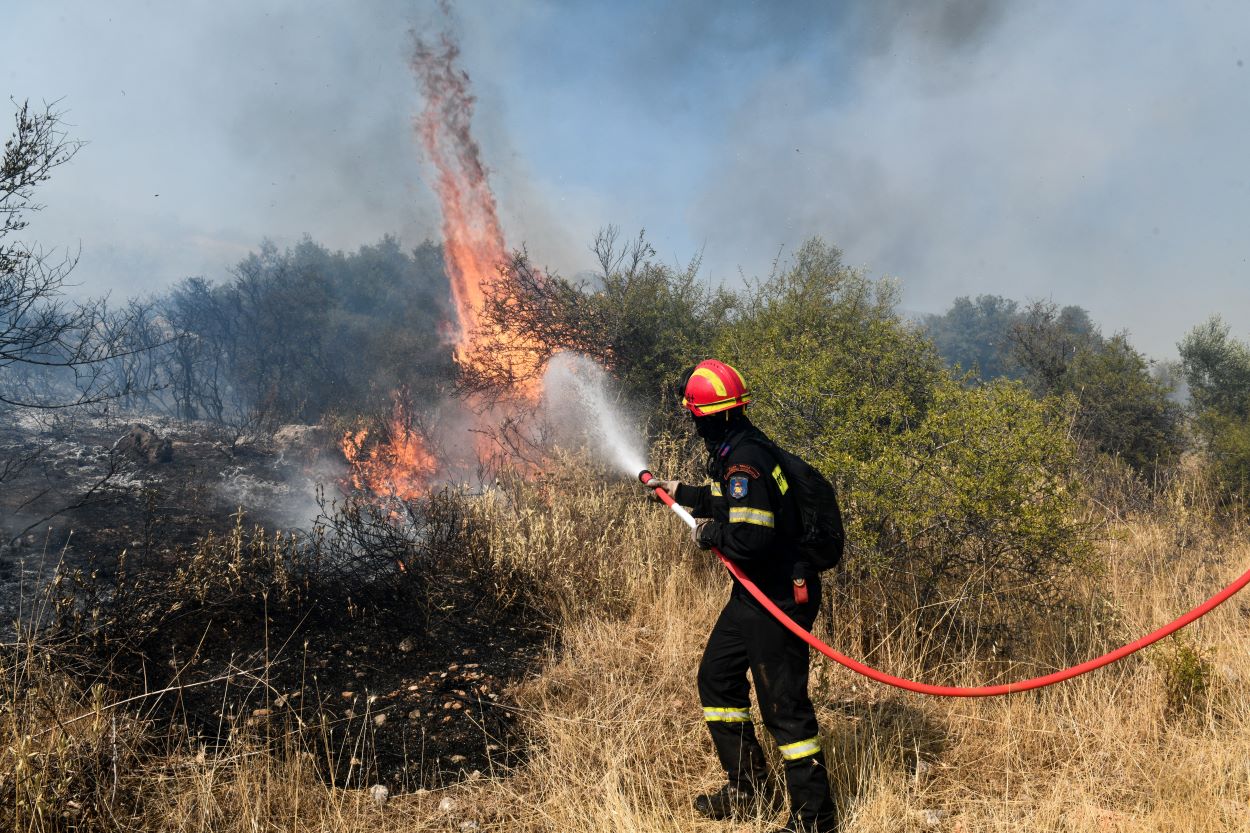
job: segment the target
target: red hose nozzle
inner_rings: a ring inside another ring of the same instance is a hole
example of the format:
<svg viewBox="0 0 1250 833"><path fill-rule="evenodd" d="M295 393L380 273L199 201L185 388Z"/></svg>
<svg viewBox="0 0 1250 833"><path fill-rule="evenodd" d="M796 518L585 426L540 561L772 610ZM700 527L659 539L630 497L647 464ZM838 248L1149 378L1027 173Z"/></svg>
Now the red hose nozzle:
<svg viewBox="0 0 1250 833"><path fill-rule="evenodd" d="M646 484L654 477L652 473L648 470L643 469L638 475L638 478L641 483Z"/></svg>

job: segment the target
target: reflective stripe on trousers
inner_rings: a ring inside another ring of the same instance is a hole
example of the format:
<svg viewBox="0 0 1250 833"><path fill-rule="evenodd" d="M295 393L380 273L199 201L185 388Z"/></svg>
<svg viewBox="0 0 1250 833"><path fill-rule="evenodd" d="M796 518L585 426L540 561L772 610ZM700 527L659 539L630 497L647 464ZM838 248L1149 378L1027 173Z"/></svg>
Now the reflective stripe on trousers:
<svg viewBox="0 0 1250 833"><path fill-rule="evenodd" d="M817 754L821 751L821 746L818 737L813 737L804 740L779 746L779 750L783 758L787 761L791 761Z"/></svg>

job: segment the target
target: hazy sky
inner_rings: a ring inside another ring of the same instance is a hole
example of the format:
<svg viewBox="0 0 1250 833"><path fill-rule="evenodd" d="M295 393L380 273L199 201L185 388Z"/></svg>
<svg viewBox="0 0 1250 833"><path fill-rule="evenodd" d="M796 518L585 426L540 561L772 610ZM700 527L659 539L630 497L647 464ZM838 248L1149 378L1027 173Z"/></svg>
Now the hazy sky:
<svg viewBox="0 0 1250 833"><path fill-rule="evenodd" d="M900 279L909 311L940 311L957 295L988 293L1085 305L1108 332L1127 328L1138 347L1164 358L1187 329L1218 311L1242 338L1250 335L1250 5L1243 2L990 2L986 0L833 2L481 2L454 4L454 28L479 101L474 126L492 173L510 246L527 245L536 261L570 275L593 265L587 247L596 228L613 222L629 233L643 227L664 259L681 263L703 250L705 279L734 283L764 274L812 234L842 247L850 263ZM412 29L435 33L443 20L430 1L244 0L189 3L5 1L0 71L11 98L60 101L74 136L90 144L39 193L46 206L26 234L46 246L82 247L76 278L88 291L147 292L195 273L217 279L265 236L289 244L305 233L333 247L354 247L394 232L409 246L438 235L438 215L410 125L422 102L408 65Z"/></svg>

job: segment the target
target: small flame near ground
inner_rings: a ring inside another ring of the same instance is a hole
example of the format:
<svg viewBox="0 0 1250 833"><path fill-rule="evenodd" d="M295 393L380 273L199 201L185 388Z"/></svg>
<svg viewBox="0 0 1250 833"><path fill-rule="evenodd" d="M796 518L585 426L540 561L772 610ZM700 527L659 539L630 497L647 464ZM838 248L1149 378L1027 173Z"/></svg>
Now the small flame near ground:
<svg viewBox="0 0 1250 833"><path fill-rule="evenodd" d="M404 390L395 393L392 411L382 436L372 436L368 427L346 432L340 442L345 458L352 464L348 479L353 489L380 497L413 500L426 493L430 482L439 469L438 459L430 452L425 439L416 426L410 398Z"/></svg>

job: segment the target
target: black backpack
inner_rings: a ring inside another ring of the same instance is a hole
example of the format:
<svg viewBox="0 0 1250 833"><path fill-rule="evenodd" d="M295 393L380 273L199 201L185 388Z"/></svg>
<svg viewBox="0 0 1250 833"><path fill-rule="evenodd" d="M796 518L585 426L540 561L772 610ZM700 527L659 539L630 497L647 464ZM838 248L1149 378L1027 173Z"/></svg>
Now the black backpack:
<svg viewBox="0 0 1250 833"><path fill-rule="evenodd" d="M797 543L801 560L818 571L832 569L839 564L844 553L845 533L835 488L823 474L801 458L789 452L762 436L750 438L766 448L778 461L782 476L776 484L783 493L792 495L798 516Z"/></svg>

